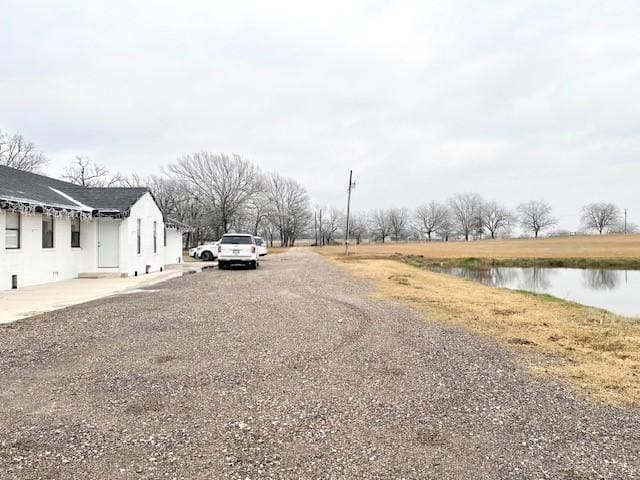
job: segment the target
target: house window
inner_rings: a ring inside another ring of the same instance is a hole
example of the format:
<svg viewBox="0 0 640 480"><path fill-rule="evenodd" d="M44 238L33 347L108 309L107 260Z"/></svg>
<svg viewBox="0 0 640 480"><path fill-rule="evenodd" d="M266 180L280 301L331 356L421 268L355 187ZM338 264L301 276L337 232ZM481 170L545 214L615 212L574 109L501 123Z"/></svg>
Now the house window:
<svg viewBox="0 0 640 480"><path fill-rule="evenodd" d="M141 254L141 219L137 219L137 254Z"/></svg>
<svg viewBox="0 0 640 480"><path fill-rule="evenodd" d="M168 246L167 245L167 230L166 225L163 224L163 231L164 243L164 247Z"/></svg>
<svg viewBox="0 0 640 480"><path fill-rule="evenodd" d="M71 218L71 247L76 248L80 247L80 218Z"/></svg>
<svg viewBox="0 0 640 480"><path fill-rule="evenodd" d="M42 248L54 248L54 220L52 215L42 214Z"/></svg>
<svg viewBox="0 0 640 480"><path fill-rule="evenodd" d="M20 213L16 212L7 212L6 215L5 240L5 245L6 249L20 249L20 221L21 223Z"/></svg>
<svg viewBox="0 0 640 480"><path fill-rule="evenodd" d="M157 253L157 221L154 221L153 224L153 252L156 253Z"/></svg>

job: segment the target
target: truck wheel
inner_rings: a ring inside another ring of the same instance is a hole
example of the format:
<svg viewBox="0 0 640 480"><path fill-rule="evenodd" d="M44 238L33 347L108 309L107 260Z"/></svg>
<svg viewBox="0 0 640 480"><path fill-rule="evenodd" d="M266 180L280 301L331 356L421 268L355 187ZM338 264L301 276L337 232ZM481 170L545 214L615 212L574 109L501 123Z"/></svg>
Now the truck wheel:
<svg viewBox="0 0 640 480"><path fill-rule="evenodd" d="M219 261L218 264L219 269L221 270L225 269L226 266L225 265L223 262Z"/></svg>
<svg viewBox="0 0 640 480"><path fill-rule="evenodd" d="M213 256L211 252L207 251L205 251L201 253L201 259L204 261L209 261L213 260Z"/></svg>
<svg viewBox="0 0 640 480"><path fill-rule="evenodd" d="M258 262L254 261L252 262L251 263L250 268L255 270L257 267L257 263Z"/></svg>

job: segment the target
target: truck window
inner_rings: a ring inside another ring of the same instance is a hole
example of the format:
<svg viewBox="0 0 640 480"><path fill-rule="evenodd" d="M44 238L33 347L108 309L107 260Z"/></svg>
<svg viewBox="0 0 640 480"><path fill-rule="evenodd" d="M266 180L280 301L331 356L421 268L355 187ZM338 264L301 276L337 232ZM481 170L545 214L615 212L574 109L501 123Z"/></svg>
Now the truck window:
<svg viewBox="0 0 640 480"><path fill-rule="evenodd" d="M252 239L250 236L246 236L224 235L221 240L221 244L253 244Z"/></svg>

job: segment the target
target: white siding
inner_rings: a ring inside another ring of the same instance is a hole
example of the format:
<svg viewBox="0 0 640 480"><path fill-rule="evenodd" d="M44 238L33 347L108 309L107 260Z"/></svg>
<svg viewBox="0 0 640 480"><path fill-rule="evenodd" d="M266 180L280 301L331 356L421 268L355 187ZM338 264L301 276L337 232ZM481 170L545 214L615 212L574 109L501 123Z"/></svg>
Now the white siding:
<svg viewBox="0 0 640 480"><path fill-rule="evenodd" d="M174 228L168 228L167 231L167 244L165 248L165 263L166 265L181 263L182 261L182 247L183 243L182 232Z"/></svg>
<svg viewBox="0 0 640 480"><path fill-rule="evenodd" d="M94 250L92 241L95 237L95 227L92 222L81 222L81 248L71 248L71 226L68 218L54 218L54 248L48 249L42 249L42 214L21 214L20 250L6 249L5 240L5 227L6 211L0 209L0 290L11 288L11 275L18 275L18 287L45 283L77 277L78 273L86 271Z"/></svg>
<svg viewBox="0 0 640 480"><path fill-rule="evenodd" d="M16 250L5 250L5 228L6 210L0 210L0 290L11 288L11 275L18 274L18 288L33 285L74 278L80 273L113 272L132 276L145 274L146 266L150 265L150 272L157 272L166 265L181 262L182 248L182 236L180 231L170 228L167 233L167 248L164 247L164 226L162 214L150 194L146 192L131 208L129 217L119 221L119 266L115 268L98 268L98 237L96 219L81 222L80 233L81 241L80 248L71 248L71 224L68 218L54 218L54 249L42 249L42 214L21 215L21 248ZM141 254L137 253L137 219L141 220L142 231ZM157 222L157 250L153 251L153 221Z"/></svg>
<svg viewBox="0 0 640 480"><path fill-rule="evenodd" d="M147 264L150 266L150 272L156 272L163 268L165 263L165 257L162 234L163 222L162 214L150 193L146 193L131 207L130 214L121 227L121 234L124 229L125 241L121 243L121 251L126 257L125 263L121 263L121 271L132 277L135 273L141 275L145 273ZM137 219L141 219L141 254L137 253ZM153 251L153 221L157 221L157 252Z"/></svg>

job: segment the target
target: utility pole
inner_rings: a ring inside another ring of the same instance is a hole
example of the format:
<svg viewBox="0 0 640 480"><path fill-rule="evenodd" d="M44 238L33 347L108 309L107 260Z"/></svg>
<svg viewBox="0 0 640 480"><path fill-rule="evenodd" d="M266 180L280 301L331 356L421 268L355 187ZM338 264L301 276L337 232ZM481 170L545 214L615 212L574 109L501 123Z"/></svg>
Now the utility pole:
<svg viewBox="0 0 640 480"><path fill-rule="evenodd" d="M627 235L627 216L628 212L626 208L625 207L624 214L624 234Z"/></svg>
<svg viewBox="0 0 640 480"><path fill-rule="evenodd" d="M351 193L355 186L355 182L352 181L353 176L352 174L352 170L350 170L349 179L348 193L347 212L346 221L345 244L345 255L349 256L349 229L350 211L350 207Z"/></svg>
<svg viewBox="0 0 640 480"><path fill-rule="evenodd" d="M314 210L314 228L315 244L316 248L318 245L318 239L317 220L317 210Z"/></svg>
<svg viewBox="0 0 640 480"><path fill-rule="evenodd" d="M324 246L324 238L322 218L322 208L320 208L319 213L319 240L321 245L319 246Z"/></svg>

